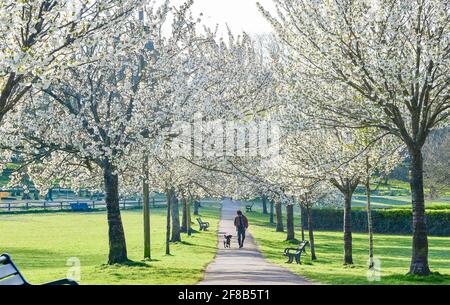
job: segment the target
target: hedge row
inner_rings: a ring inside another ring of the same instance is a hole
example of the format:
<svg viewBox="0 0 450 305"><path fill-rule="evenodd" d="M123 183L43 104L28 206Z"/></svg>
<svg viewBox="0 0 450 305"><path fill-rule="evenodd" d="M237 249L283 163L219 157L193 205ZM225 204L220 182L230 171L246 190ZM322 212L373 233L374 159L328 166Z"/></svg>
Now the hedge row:
<svg viewBox="0 0 450 305"><path fill-rule="evenodd" d="M412 211L409 209L378 209L372 211L373 225L374 233L403 234L412 234ZM314 209L313 214L314 228L320 230L326 230L339 231L343 229L343 210L337 209ZM450 210L427 210L426 214L428 234L435 236L450 236ZM354 210L352 213L352 230L356 232L367 232L367 212L364 210Z"/></svg>

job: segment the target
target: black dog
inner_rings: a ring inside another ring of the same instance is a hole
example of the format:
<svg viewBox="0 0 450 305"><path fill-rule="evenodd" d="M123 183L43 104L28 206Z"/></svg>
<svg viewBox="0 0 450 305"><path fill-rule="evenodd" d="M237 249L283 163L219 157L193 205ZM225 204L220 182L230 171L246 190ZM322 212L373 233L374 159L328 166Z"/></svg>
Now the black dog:
<svg viewBox="0 0 450 305"><path fill-rule="evenodd" d="M231 241L232 235L224 235L224 248L231 248Z"/></svg>

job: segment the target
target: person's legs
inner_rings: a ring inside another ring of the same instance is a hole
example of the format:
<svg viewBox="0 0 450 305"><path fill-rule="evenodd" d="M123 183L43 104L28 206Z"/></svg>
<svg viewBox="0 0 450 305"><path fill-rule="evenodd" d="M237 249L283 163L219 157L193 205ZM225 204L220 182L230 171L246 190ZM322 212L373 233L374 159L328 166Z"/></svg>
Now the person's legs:
<svg viewBox="0 0 450 305"><path fill-rule="evenodd" d="M240 230L242 229L238 230L238 243L240 248L244 247L243 246L243 245L245 238L245 230Z"/></svg>
<svg viewBox="0 0 450 305"><path fill-rule="evenodd" d="M246 233L245 230L246 229L242 230L241 236L242 234L241 243L241 247L243 247L246 235L244 234Z"/></svg>

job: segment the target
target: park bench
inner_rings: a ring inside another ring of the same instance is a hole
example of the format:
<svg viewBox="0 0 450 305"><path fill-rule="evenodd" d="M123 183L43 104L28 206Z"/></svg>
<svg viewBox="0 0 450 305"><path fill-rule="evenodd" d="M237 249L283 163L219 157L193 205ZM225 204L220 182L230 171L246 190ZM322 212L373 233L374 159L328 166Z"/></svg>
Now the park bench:
<svg viewBox="0 0 450 305"><path fill-rule="evenodd" d="M198 223L200 227L200 231L206 231L209 227L210 226L209 222L204 222L200 219L202 218L197 218Z"/></svg>
<svg viewBox="0 0 450 305"><path fill-rule="evenodd" d="M300 243L300 245L296 248L286 248L284 251L284 255L288 257L288 261L285 263L292 263L294 258L295 258L297 264L301 264L301 254L304 253L306 254L306 246L310 245L309 244L309 241L305 240Z"/></svg>
<svg viewBox="0 0 450 305"><path fill-rule="evenodd" d="M246 205L246 211L248 212L252 212L252 208L254 204L253 202L251 205Z"/></svg>
<svg viewBox="0 0 450 305"><path fill-rule="evenodd" d="M86 203L70 203L70 204L72 211L88 211L89 209L89 205Z"/></svg>
<svg viewBox="0 0 450 305"><path fill-rule="evenodd" d="M0 257L0 285L32 285L27 282L8 254L2 254ZM43 284L44 285L78 285L78 283L71 279L62 279Z"/></svg>

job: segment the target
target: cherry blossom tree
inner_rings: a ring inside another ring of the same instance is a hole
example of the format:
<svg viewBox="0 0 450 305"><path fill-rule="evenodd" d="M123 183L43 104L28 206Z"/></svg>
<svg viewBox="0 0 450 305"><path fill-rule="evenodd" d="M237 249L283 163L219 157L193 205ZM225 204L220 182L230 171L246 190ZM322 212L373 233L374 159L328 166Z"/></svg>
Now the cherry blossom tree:
<svg viewBox="0 0 450 305"><path fill-rule="evenodd" d="M373 130L367 129L360 129L356 131L355 139L362 145L368 148L363 152L364 156L364 161L362 179L366 190L367 206L368 232L369 238L369 269L374 268L374 254L373 227L371 201L371 179L373 179L375 174L380 178L391 173L394 168L403 160L403 151L404 147L399 139L392 136L393 135L380 137L378 133L374 133ZM379 137L374 143L373 139Z"/></svg>
<svg viewBox="0 0 450 305"><path fill-rule="evenodd" d="M2 122L6 114L13 109L23 100L25 95L34 87L47 87L52 79L63 77L65 67L81 65L86 59L72 56L77 50L81 44L89 44L105 36L110 36L114 31L113 27L121 23L134 13L136 8L143 1L133 0L68 0L62 1L48 0L26 1L4 0L0 4L0 122Z"/></svg>
<svg viewBox="0 0 450 305"><path fill-rule="evenodd" d="M76 164L81 164L89 169L98 167L103 177L108 214L110 250L108 263L112 264L125 262L127 258L125 239L119 208L119 167L121 157L126 154L132 138L141 133L139 129L133 129L126 123L132 120L135 115L135 102L131 94L127 97L127 92L131 87L131 80L133 72L131 67L124 67L125 58L123 54L122 60L115 61L110 57L102 63L98 61L92 65L86 65L78 69L72 69L67 72L67 78L56 81L48 88L43 93L30 98L31 102L22 115L35 123L20 127L20 132L31 146L44 152L43 158L61 160L57 156L61 151L63 155L75 156ZM95 45L91 48L87 48L82 52L89 52L95 57L97 48L110 48L109 43ZM66 161L63 157L59 166L63 166ZM59 114L57 119L53 117L54 112ZM125 57L130 60L130 53ZM33 171L33 164L29 169Z"/></svg>
<svg viewBox="0 0 450 305"><path fill-rule="evenodd" d="M101 173L107 201L110 245L109 264L127 262L126 242L119 209L119 184L121 175L132 161L127 157L139 155L131 151L146 140L153 143L160 143L167 136L164 131L174 119L169 109L180 110L180 100L172 98L184 90L182 79L187 71L194 69L186 59L190 57L189 47L194 48L193 40L198 38L195 34L195 21L188 13L192 1L172 11L167 2L158 8L151 6L146 7L147 18L145 26L136 18L131 18L121 27L117 27L113 37L105 37L94 44L83 45L74 56L92 59L88 64L67 69L64 78L54 80L48 88L42 88L31 97L15 123L11 127L11 133L19 135L21 149L31 155L33 160L58 160L62 162L55 166L63 166L67 160L74 161L72 165L86 168L93 174ZM163 36L161 29L166 22L169 11L172 15L172 33L167 37ZM28 170L33 171L34 164ZM59 155L68 156L62 159ZM28 120L33 123L24 123Z"/></svg>
<svg viewBox="0 0 450 305"><path fill-rule="evenodd" d="M260 5L261 11L272 24L278 36L290 51L288 68L292 82L291 86L299 98L307 102L312 107L305 107L304 112L319 119L322 125L356 128L365 127L381 129L399 137L407 147L411 160L411 185L413 216L413 241L410 274L425 275L431 274L428 264L428 247L423 186L423 163L422 148L432 129L449 123L450 103L448 91L450 62L449 49L449 2L445 0L429 1L423 0L407 1L388 0L372 1L340 1L274 0L277 8L276 16L271 15ZM338 187L352 188L355 184L349 181ZM350 99L348 93L355 97Z"/></svg>
<svg viewBox="0 0 450 305"><path fill-rule="evenodd" d="M308 205L311 201L304 197L309 193L308 186L314 188L321 181L325 181L335 187L344 196L344 225L343 229L344 235L344 264L353 264L352 251L352 241L351 218L352 196L361 179L361 151L362 147L357 145L352 141L350 131L345 132L335 129L306 129L301 132L292 133L288 141L289 141L291 163L305 168L297 173L291 173L290 175L296 177L299 181L303 181L304 192L303 201ZM308 196L320 196L320 191L318 194Z"/></svg>

